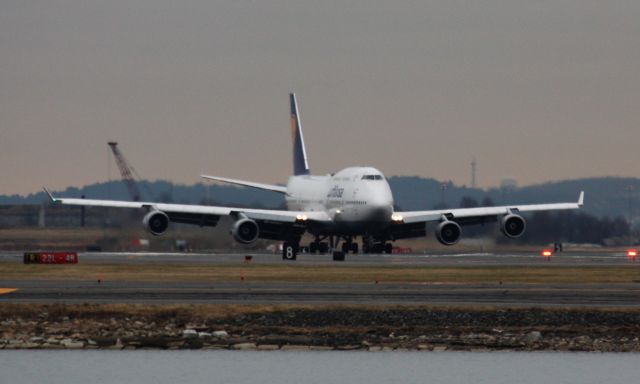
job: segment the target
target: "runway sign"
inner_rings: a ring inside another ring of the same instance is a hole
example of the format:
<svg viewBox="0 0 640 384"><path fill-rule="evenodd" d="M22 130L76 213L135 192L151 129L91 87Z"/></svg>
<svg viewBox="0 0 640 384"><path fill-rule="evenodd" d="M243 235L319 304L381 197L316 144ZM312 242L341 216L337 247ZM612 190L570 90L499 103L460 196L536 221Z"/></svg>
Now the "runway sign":
<svg viewBox="0 0 640 384"><path fill-rule="evenodd" d="M24 264L78 264L78 257L76 252L24 252Z"/></svg>

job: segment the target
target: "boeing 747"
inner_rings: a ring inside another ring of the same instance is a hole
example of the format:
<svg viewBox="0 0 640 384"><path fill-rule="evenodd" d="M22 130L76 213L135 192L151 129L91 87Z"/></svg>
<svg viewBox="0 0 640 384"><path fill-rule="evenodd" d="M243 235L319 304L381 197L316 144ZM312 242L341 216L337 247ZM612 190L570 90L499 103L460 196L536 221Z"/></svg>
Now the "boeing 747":
<svg viewBox="0 0 640 384"><path fill-rule="evenodd" d="M283 194L286 202L287 210L275 210L145 202L81 199L55 197L45 190L53 202L68 205L93 206L140 209L146 211L142 223L151 234L158 236L164 234L169 228L171 222L215 227L221 216L229 216L235 221L231 227L231 233L236 241L243 244L250 244L259 239L283 241L282 258L286 260L295 260L299 251L301 238L306 232L314 236L308 247L310 252L332 252L335 260L343 260L346 252L358 253L358 238L362 238L362 252L367 253L391 253L392 241L426 236L426 223L435 222L435 235L439 242L445 245L454 245L459 241L464 225L497 221L503 234L510 238L518 238L525 232L526 223L520 212L577 209L583 205L584 193L580 194L577 202L545 204L497 206L486 207L416 211L395 211L392 191L382 172L372 167L348 167L330 175L322 176L311 175L306 152L295 94L290 95L291 119L291 130L293 145L293 175L289 178L286 186L266 184L214 176L200 175L206 179L265 190Z"/></svg>

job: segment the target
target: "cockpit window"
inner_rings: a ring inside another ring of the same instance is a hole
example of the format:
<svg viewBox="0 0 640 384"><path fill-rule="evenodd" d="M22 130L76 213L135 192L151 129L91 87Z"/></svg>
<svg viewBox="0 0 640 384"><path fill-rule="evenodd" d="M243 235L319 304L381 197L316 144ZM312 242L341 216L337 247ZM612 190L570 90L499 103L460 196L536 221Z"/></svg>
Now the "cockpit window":
<svg viewBox="0 0 640 384"><path fill-rule="evenodd" d="M362 178L362 180L383 180L383 176L381 175L363 175Z"/></svg>

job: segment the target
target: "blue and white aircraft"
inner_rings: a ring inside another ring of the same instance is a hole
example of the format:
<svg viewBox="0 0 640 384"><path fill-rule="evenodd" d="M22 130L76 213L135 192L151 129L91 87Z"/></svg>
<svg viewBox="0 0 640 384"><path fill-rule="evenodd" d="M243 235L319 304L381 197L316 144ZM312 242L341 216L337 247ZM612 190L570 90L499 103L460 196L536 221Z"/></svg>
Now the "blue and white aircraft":
<svg viewBox="0 0 640 384"><path fill-rule="evenodd" d="M503 234L510 238L520 237L525 231L526 223L520 212L577 209L583 205L584 191L579 194L578 202L566 203L519 205L416 211L394 211L394 200L388 181L378 169L371 167L348 167L330 175L320 176L311 175L306 152L295 94L290 95L291 117L291 130L293 145L293 173L285 186L266 184L214 176L200 175L206 179L261 189L283 194L286 200L287 210L276 210L162 203L66 198L54 197L47 191L52 201L67 205L96 206L146 210L142 223L151 234L158 236L166 232L172 222L215 227L221 216L230 216L234 221L230 231L235 240L244 244L250 244L261 238L283 241L282 257L286 260L295 260L299 251L301 237L307 232L315 238L309 245L309 252L332 252L335 260L343 260L346 252L358 253L358 237L362 238L362 252L367 253L391 253L391 242L400 239L413 238L426 236L427 223L436 222L435 236L444 245L454 245L460 240L463 225L498 221Z"/></svg>

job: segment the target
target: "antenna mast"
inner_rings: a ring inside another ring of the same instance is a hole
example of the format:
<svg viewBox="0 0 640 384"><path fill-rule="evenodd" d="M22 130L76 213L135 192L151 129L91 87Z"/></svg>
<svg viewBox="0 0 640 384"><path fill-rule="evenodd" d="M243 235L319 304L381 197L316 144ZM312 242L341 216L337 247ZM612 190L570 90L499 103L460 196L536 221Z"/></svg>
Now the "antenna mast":
<svg viewBox="0 0 640 384"><path fill-rule="evenodd" d="M477 188L476 169L477 164L476 159L474 156L471 163L471 187L473 188Z"/></svg>

